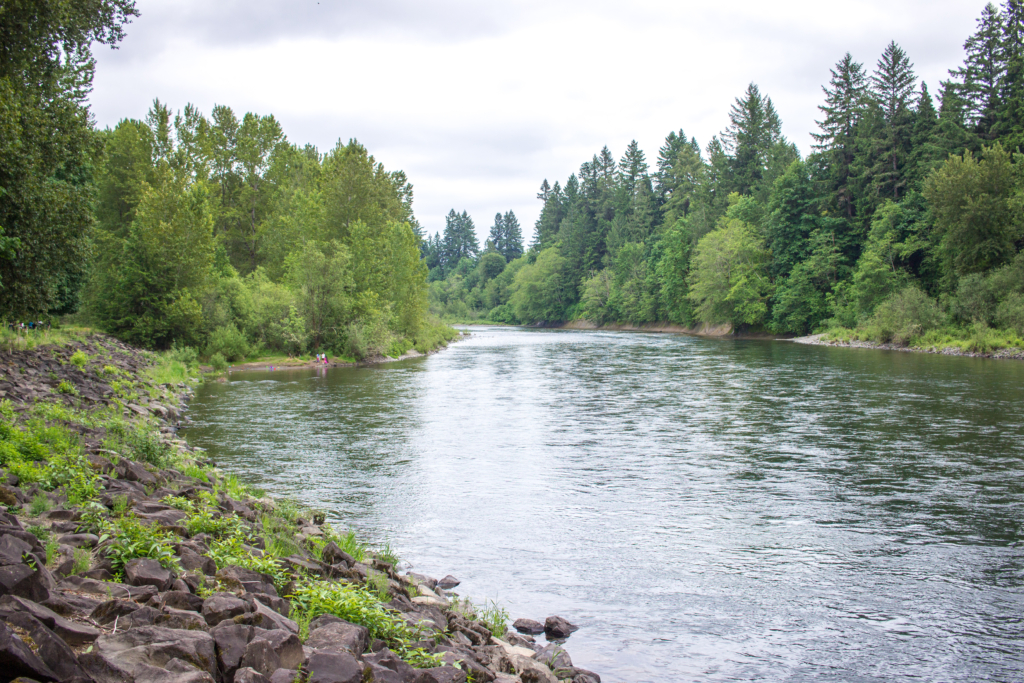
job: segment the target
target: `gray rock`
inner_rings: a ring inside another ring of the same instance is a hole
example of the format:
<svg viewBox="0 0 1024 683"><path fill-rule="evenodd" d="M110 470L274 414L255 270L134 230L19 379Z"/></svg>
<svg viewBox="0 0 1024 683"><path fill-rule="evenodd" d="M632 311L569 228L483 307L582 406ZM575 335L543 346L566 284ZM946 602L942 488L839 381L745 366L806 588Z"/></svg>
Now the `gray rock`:
<svg viewBox="0 0 1024 683"><path fill-rule="evenodd" d="M534 659L546 665L552 670L563 669L567 669L572 667L572 662L568 653L562 648L556 644L551 643L533 655Z"/></svg>
<svg viewBox="0 0 1024 683"><path fill-rule="evenodd" d="M568 637L580 627L572 624L563 618L558 616L550 616L545 620L544 631L547 636L560 639Z"/></svg>
<svg viewBox="0 0 1024 683"><path fill-rule="evenodd" d="M159 591L165 591L169 588L172 581L171 572L163 567L157 560L146 558L136 558L131 560L125 565L124 572L127 582L133 586L153 586Z"/></svg>
<svg viewBox="0 0 1024 683"><path fill-rule="evenodd" d="M211 629L210 634L214 639L216 646L217 662L224 679L228 681L232 680L234 673L239 667L249 641L253 638L254 630L252 626L248 625L236 624L232 622L224 622Z"/></svg>
<svg viewBox="0 0 1024 683"><path fill-rule="evenodd" d="M79 657L80 664L99 683L108 683L124 676L131 680L132 670L139 664L162 667L175 657L194 666L215 678L217 674L217 658L214 638L207 632L164 628L159 626L140 626L115 634L102 636L96 640L91 651Z"/></svg>
<svg viewBox="0 0 1024 683"><path fill-rule="evenodd" d="M544 625L534 620L523 618L519 618L513 624L513 628L514 628L521 633L533 635L544 633L545 629Z"/></svg>
<svg viewBox="0 0 1024 683"><path fill-rule="evenodd" d="M61 536L57 542L76 548L93 548L98 544L99 540L97 535L85 533L83 534L70 534Z"/></svg>
<svg viewBox="0 0 1024 683"><path fill-rule="evenodd" d="M347 652L331 652L315 650L302 667L308 674L307 683L362 683L363 667L357 659Z"/></svg>
<svg viewBox="0 0 1024 683"><path fill-rule="evenodd" d="M248 644L242 658L239 671L245 668L252 668L264 675L269 675L281 667L281 662L272 645L266 639L254 637Z"/></svg>
<svg viewBox="0 0 1024 683"><path fill-rule="evenodd" d="M255 669L246 667L238 669L234 676L234 683L271 683L271 680L266 676Z"/></svg>
<svg viewBox="0 0 1024 683"><path fill-rule="evenodd" d="M270 683L294 683L299 671L282 668L275 671L270 677Z"/></svg>
<svg viewBox="0 0 1024 683"><path fill-rule="evenodd" d="M443 578L437 582L437 586L445 590L457 587L461 583L458 579L451 575L448 575Z"/></svg>
<svg viewBox="0 0 1024 683"><path fill-rule="evenodd" d="M430 668L420 670L418 676L414 679L414 683L465 683L467 679L466 673L458 668L450 666L443 666Z"/></svg>
<svg viewBox="0 0 1024 683"><path fill-rule="evenodd" d="M572 683L601 683L601 677L596 673L583 669L572 667Z"/></svg>
<svg viewBox="0 0 1024 683"><path fill-rule="evenodd" d="M166 607L170 607L181 610L187 610L195 612L201 612L204 605L204 599L187 591L172 590L160 593L153 598L150 602L151 606Z"/></svg>
<svg viewBox="0 0 1024 683"><path fill-rule="evenodd" d="M370 667L371 680L381 683L411 683L416 677L416 671L386 647L378 651L363 656L362 661Z"/></svg>
<svg viewBox="0 0 1024 683"><path fill-rule="evenodd" d="M410 572L407 576L411 577L419 584L425 585L432 590L436 588L438 583L436 579L425 575Z"/></svg>
<svg viewBox="0 0 1024 683"><path fill-rule="evenodd" d="M172 607L164 607L159 615L153 621L154 625L175 629L200 630L205 631L210 628L204 618L194 611L176 609Z"/></svg>
<svg viewBox="0 0 1024 683"><path fill-rule="evenodd" d="M216 577L225 585L230 586L234 585L250 593L262 593L277 596L277 592L274 586L272 577L264 574L232 565L229 565L217 572Z"/></svg>
<svg viewBox="0 0 1024 683"><path fill-rule="evenodd" d="M89 625L71 621L59 615L52 610L44 606L16 596L5 596L0 599L0 614L20 612L27 613L36 619L66 642L70 646L75 647L91 643L100 635L100 631Z"/></svg>
<svg viewBox="0 0 1024 683"><path fill-rule="evenodd" d="M123 599L113 599L102 603L92 610L89 615L91 619L101 624L108 624L119 618L124 617L142 608L143 607L134 601Z"/></svg>
<svg viewBox="0 0 1024 683"><path fill-rule="evenodd" d="M202 613L208 625L214 626L222 622L251 611L251 607L247 602L229 594L221 593L212 596L204 601L201 608Z"/></svg>
<svg viewBox="0 0 1024 683"><path fill-rule="evenodd" d="M17 612L4 615L3 619L9 626L18 628L28 633L34 644L33 649L40 659L62 680L74 677L85 677L85 673L79 665L75 653L67 643L47 628L38 620L24 612Z"/></svg>
<svg viewBox="0 0 1024 683"><path fill-rule="evenodd" d="M109 582L78 576L70 576L57 583L58 589L66 590L98 596L104 601L114 598L134 600L143 604L160 591L154 586L131 586L119 583Z"/></svg>
<svg viewBox="0 0 1024 683"><path fill-rule="evenodd" d="M343 564L347 567L351 567L355 562L354 558L339 547L334 541L330 541L323 549L322 553L323 561L331 565Z"/></svg>
<svg viewBox="0 0 1024 683"><path fill-rule="evenodd" d="M205 575L211 576L216 574L216 564L212 559L204 555L199 554L192 549L184 546L180 546L178 551L181 567L187 571L197 571Z"/></svg>
<svg viewBox="0 0 1024 683"><path fill-rule="evenodd" d="M254 609L250 616L252 617L251 622L254 626L270 630L275 629L282 629L296 634L299 632L298 625L292 620L274 611L256 599L254 602Z"/></svg>
<svg viewBox="0 0 1024 683"><path fill-rule="evenodd" d="M357 655L361 654L366 650L369 643L369 632L366 627L339 620L324 624L311 631L306 641L306 645L314 649L332 651L345 651Z"/></svg>
<svg viewBox="0 0 1024 683"><path fill-rule="evenodd" d="M257 600L276 612L287 618L290 614L290 602L283 598L278 597L274 595L247 593L240 597L247 602L253 611L255 611L255 601Z"/></svg>
<svg viewBox="0 0 1024 683"><path fill-rule="evenodd" d="M302 642L297 635L284 630L267 630L255 627L253 637L265 640L270 644L280 661L280 668L291 669L298 669L306 657L303 652Z"/></svg>
<svg viewBox="0 0 1024 683"><path fill-rule="evenodd" d="M164 667L155 666L147 664L138 664L130 671L135 683L215 683L214 678L207 672L188 665L178 659L173 659Z"/></svg>
<svg viewBox="0 0 1024 683"><path fill-rule="evenodd" d="M525 683L558 683L558 679L554 675L546 666L529 657L515 654L506 654L506 658L510 666L521 679Z"/></svg>
<svg viewBox="0 0 1024 683"><path fill-rule="evenodd" d="M23 677L44 683L60 680L58 676L36 655L28 645L15 635L14 631L4 623L0 622L0 671L5 679L15 679L19 677Z"/></svg>

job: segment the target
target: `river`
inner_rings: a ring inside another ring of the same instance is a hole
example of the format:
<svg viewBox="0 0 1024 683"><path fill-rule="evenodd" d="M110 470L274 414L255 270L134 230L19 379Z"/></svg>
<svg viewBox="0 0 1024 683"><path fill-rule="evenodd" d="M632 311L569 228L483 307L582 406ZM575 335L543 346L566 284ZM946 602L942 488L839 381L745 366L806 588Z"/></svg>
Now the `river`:
<svg viewBox="0 0 1024 683"><path fill-rule="evenodd" d="M581 626L565 645L576 665L599 672L605 682L678 681L1020 681L1024 663L1024 362L641 333L474 328L471 336L437 355L373 367L233 373L228 383L206 382L191 405L190 442L208 449L221 467L267 490L327 510L330 519L392 546L422 574L458 576L462 595L503 604L514 618L560 615Z"/></svg>

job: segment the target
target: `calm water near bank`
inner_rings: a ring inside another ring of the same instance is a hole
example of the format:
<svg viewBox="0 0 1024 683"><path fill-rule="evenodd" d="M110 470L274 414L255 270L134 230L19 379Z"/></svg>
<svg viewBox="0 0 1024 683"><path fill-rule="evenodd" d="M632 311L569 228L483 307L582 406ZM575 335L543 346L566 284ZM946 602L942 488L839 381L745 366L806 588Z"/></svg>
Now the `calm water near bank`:
<svg viewBox="0 0 1024 683"><path fill-rule="evenodd" d="M1024 667L1024 363L755 341L711 340L672 335L480 328L469 339L428 358L364 368L235 373L227 383L205 383L191 405L190 441L211 451L220 466L275 494L296 497L374 540L388 540L420 573L459 576L462 595L500 601L516 617L564 616L582 627L566 644L576 664L597 671L605 681L1020 681Z"/></svg>

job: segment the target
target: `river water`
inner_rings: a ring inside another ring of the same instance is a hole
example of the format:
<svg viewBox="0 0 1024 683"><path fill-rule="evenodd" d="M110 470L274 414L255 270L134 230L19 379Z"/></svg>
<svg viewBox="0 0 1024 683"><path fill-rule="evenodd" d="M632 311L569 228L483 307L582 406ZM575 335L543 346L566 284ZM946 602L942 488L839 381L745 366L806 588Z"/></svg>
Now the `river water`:
<svg viewBox="0 0 1024 683"><path fill-rule="evenodd" d="M514 618L562 615L581 627L566 644L575 664L599 672L605 681L1021 681L1024 672L1024 363L867 350L805 346L779 341L710 340L675 335L475 328L471 337L434 356L376 367L235 373L227 383L205 383L191 405L190 441L211 451L220 466L273 493L298 498L373 541L388 540L421 574L458 576L461 595L503 603Z"/></svg>

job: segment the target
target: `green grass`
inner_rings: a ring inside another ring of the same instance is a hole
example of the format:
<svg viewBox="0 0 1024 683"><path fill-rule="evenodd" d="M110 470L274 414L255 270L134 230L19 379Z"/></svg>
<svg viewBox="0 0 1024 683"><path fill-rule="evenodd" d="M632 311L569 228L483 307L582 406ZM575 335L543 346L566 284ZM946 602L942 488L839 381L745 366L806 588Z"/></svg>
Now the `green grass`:
<svg viewBox="0 0 1024 683"><path fill-rule="evenodd" d="M949 348L972 353L989 353L1003 349L1011 348L1024 349L1024 339L1011 330L1002 330L988 327L982 323L976 323L969 327L947 327L936 330L931 330L908 341L907 346L911 348L940 351ZM872 327L868 326L852 329L839 327L831 328L822 334L824 340L844 342L859 341L881 343L880 339Z"/></svg>
<svg viewBox="0 0 1024 683"><path fill-rule="evenodd" d="M43 346L65 346L71 343L84 341L95 332L91 328L83 327L68 327L39 330L12 331L4 326L0 331L0 349L10 352L22 350L31 350Z"/></svg>
<svg viewBox="0 0 1024 683"><path fill-rule="evenodd" d="M92 567L92 558L91 554L88 550L81 548L76 548L73 553L73 566L72 573L77 574L87 571Z"/></svg>
<svg viewBox="0 0 1024 683"><path fill-rule="evenodd" d="M498 605L496 601L491 600L483 607L478 610L478 618L494 636L501 638L506 634L509 617L508 611L503 607Z"/></svg>
<svg viewBox="0 0 1024 683"><path fill-rule="evenodd" d="M32 516L37 517L51 509L52 505L48 497L43 493L39 493L34 496L29 505L29 511Z"/></svg>

